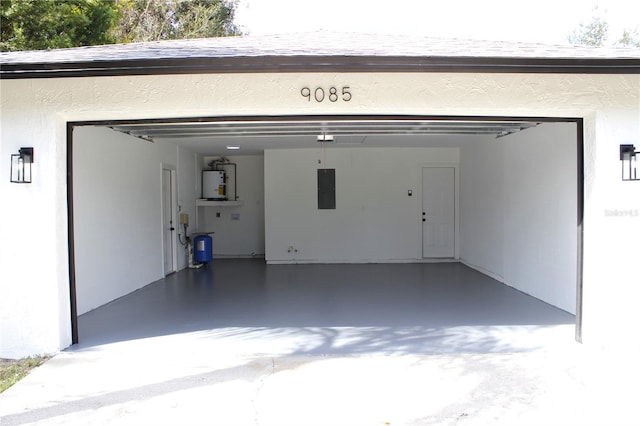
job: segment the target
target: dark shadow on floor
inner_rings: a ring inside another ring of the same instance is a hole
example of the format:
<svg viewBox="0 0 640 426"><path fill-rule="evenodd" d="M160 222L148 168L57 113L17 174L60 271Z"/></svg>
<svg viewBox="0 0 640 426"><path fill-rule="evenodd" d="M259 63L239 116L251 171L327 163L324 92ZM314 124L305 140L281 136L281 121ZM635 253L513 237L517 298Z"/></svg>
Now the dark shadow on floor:
<svg viewBox="0 0 640 426"><path fill-rule="evenodd" d="M294 353L330 353L332 348L341 348L340 353L361 353L369 350L384 351L386 341L389 350L441 352L436 346L446 344L448 351L473 351L472 344L476 341L478 351L512 350L491 337L501 330L530 332L534 329L575 324L575 316L498 282L489 277L458 263L397 264L265 265L264 260L241 260L216 260L206 269L184 270L80 316L79 325L80 344L72 348L79 349L110 343L150 337L200 331L212 336L225 330L245 334L245 338L262 339L271 332L289 334L289 338L312 340L319 336L311 346L302 341L294 348ZM351 339L352 344L335 345L336 330L343 334L350 328L359 328L360 338Z"/></svg>

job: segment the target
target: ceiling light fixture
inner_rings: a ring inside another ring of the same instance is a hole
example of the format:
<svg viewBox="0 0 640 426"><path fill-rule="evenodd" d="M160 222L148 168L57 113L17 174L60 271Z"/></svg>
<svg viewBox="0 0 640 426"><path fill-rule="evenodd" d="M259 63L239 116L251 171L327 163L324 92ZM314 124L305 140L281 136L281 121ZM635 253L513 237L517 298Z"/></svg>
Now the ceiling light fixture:
<svg viewBox="0 0 640 426"><path fill-rule="evenodd" d="M332 135L322 134L317 136L317 141L320 142L333 142L334 140L334 136Z"/></svg>
<svg viewBox="0 0 640 426"><path fill-rule="evenodd" d="M228 150L239 150L240 148L240 146L232 145L227 145L226 148Z"/></svg>

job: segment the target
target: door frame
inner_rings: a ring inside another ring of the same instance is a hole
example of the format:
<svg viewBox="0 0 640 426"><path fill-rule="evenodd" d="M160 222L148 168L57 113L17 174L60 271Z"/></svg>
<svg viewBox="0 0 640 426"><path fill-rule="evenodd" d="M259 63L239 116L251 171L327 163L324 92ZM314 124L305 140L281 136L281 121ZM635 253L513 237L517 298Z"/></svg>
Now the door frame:
<svg viewBox="0 0 640 426"><path fill-rule="evenodd" d="M577 214L577 224L576 301L575 341L582 342L583 311L583 289L584 223L584 189L585 185L584 164L584 117L524 116L465 115L438 115L370 114L354 115L350 114L318 115L270 115L183 117L121 120L123 119L71 121L66 122L67 217L68 265L69 287L69 311L71 319L71 340L73 345L79 343L76 286L74 221L73 212L73 131L75 127L88 126L109 126L138 123L163 123L188 122L196 120L208 122L284 120L289 121L294 120L303 121L311 119L316 120L396 120L400 121L423 120L473 120L490 122L495 121L525 121L543 123L570 122L576 124L576 137L577 153L576 157L577 173L576 186ZM460 178L456 173L457 183ZM455 246L459 247L457 239Z"/></svg>
<svg viewBox="0 0 640 426"><path fill-rule="evenodd" d="M175 166L161 163L160 185L162 193L160 206L162 214L161 227L162 257L162 268L164 276L166 276L177 271L177 234L176 230L177 208L177 192L176 171ZM169 191L171 200L170 205L171 213L170 211L171 220L174 230L171 235L171 271L167 272L165 269L165 264L164 259L166 247L165 246L164 232L166 224L164 222L164 195L165 197L163 182L165 171L169 171L170 175Z"/></svg>

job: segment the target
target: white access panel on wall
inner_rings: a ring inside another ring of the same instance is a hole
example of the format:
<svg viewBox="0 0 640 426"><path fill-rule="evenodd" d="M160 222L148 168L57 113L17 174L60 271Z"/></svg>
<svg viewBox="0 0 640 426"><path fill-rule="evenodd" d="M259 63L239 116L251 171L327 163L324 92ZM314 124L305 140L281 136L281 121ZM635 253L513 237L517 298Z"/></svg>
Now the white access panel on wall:
<svg viewBox="0 0 640 426"><path fill-rule="evenodd" d="M451 167L423 167L422 172L422 221L423 243L423 258L454 258L455 254L455 169Z"/></svg>

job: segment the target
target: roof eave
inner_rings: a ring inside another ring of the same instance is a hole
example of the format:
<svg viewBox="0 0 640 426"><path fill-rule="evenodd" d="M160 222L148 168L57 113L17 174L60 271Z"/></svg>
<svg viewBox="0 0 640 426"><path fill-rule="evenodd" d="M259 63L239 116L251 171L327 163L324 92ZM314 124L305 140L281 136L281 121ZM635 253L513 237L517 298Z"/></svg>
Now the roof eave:
<svg viewBox="0 0 640 426"><path fill-rule="evenodd" d="M137 75L202 74L241 73L294 73L317 72L439 72L462 73L556 73L595 74L640 74L640 59L628 58L533 58L485 57L357 56L274 56L267 56L166 58L100 61L21 63L3 64L0 70L0 78L8 79L83 77Z"/></svg>

